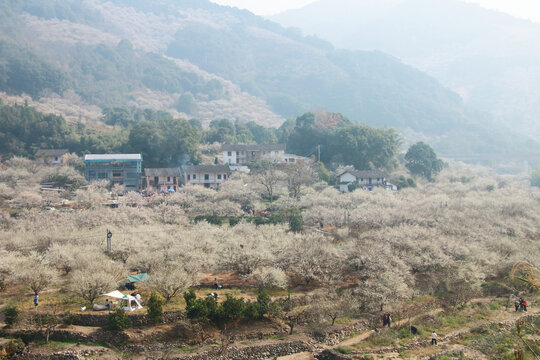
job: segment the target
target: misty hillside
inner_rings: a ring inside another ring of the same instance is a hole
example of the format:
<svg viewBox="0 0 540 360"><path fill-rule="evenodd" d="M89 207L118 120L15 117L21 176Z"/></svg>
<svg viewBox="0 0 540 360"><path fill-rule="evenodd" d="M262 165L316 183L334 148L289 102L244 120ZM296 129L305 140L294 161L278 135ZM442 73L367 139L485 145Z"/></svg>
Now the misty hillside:
<svg viewBox="0 0 540 360"><path fill-rule="evenodd" d="M284 25L297 27L307 34L316 34L343 48L362 50L379 50L393 55L414 66L427 72L461 95L467 104L479 109L491 112L502 122L510 123L512 128L536 139L540 138L540 127L538 120L540 105L537 95L540 90L540 25L456 0L321 0L303 8L276 15L272 19Z"/></svg>
<svg viewBox="0 0 540 360"><path fill-rule="evenodd" d="M469 110L457 94L441 86L436 80L388 55L379 52L338 50L329 43L314 37L303 37L295 30L287 29L247 12L220 6L203 0L175 2L164 0L151 2L119 0L53 1L25 0L0 4L0 88L7 99L28 94L41 110L59 112L72 118L91 116L98 119L102 108L121 105L170 111L175 116L199 119L206 123L214 119L225 118L242 121L253 121L268 126L278 126L288 117L293 117L312 109L340 112L356 121L376 126L397 127L408 141L427 140L444 153L500 152L529 151L537 146L531 142L524 146L520 139L492 126L488 115Z"/></svg>

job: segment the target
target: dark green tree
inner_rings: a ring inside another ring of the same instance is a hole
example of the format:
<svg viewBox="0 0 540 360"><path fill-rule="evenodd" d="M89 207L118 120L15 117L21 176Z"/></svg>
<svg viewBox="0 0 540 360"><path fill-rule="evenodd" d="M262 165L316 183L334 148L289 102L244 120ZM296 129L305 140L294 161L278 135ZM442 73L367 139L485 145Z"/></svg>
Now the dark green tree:
<svg viewBox="0 0 540 360"><path fill-rule="evenodd" d="M422 142L418 142L409 148L405 156L406 166L409 171L413 174L422 176L431 181L433 176L438 174L443 169L443 161L437 158L436 154L430 146Z"/></svg>
<svg viewBox="0 0 540 360"><path fill-rule="evenodd" d="M291 214L289 218L289 230L295 232L300 232L304 230L304 222L302 217L301 214Z"/></svg>
<svg viewBox="0 0 540 360"><path fill-rule="evenodd" d="M147 312L149 317L154 324L163 323L163 299L157 292L153 291L150 296L147 306L148 306Z"/></svg>
<svg viewBox="0 0 540 360"><path fill-rule="evenodd" d="M126 315L125 310L121 307L117 307L109 314L108 321L108 327L112 330L116 330L120 331L129 328L131 325L131 319Z"/></svg>
<svg viewBox="0 0 540 360"><path fill-rule="evenodd" d="M107 107L102 110L103 116L102 121L110 125L120 125L126 127L132 124L134 120L133 116L128 108L124 107Z"/></svg>

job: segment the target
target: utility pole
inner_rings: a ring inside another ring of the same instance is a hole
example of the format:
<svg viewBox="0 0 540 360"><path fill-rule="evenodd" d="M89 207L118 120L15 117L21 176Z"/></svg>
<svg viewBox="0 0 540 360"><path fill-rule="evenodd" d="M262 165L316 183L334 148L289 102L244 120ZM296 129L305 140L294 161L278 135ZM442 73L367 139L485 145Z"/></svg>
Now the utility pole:
<svg viewBox="0 0 540 360"><path fill-rule="evenodd" d="M317 146L318 152L318 162L320 162L320 145Z"/></svg>
<svg viewBox="0 0 540 360"><path fill-rule="evenodd" d="M107 235L106 233L107 239L107 252L110 253L112 249L112 233L108 228L107 231Z"/></svg>

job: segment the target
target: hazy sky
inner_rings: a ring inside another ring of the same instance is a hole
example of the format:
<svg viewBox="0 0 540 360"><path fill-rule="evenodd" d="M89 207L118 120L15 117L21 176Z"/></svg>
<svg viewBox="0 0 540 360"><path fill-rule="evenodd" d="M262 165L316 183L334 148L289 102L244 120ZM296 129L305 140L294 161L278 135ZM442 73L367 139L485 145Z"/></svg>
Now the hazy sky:
<svg viewBox="0 0 540 360"><path fill-rule="evenodd" d="M289 9L300 8L316 0L210 0L220 4L234 6L252 11L253 13L261 15L269 15L281 12ZM466 1L480 4L485 7L506 12L515 16L529 19L540 22L540 0L463 0Z"/></svg>

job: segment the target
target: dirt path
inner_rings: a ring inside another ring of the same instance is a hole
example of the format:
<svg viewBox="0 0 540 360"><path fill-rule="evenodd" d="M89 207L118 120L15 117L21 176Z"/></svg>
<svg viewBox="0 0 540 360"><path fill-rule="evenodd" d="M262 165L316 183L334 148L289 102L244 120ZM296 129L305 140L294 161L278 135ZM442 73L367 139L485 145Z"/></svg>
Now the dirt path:
<svg viewBox="0 0 540 360"><path fill-rule="evenodd" d="M449 333L439 339L437 346L432 346L429 340L424 340L413 346L408 345L404 346L395 346L386 348L372 349L367 349L357 352L352 352L352 354L358 354L384 357L384 359L401 359L401 357L396 355L405 350L415 350L421 354L413 355L409 358L427 360L436 356L441 356L462 351L466 356L480 360L486 360L489 358L478 351L463 345L450 343L455 339L469 332L473 328L490 324L500 324L509 325L514 323L519 319L540 314L540 309L526 313L504 312L507 316L498 321L485 321L477 323L472 326L459 329ZM422 351L422 350L434 350L432 351Z"/></svg>
<svg viewBox="0 0 540 360"><path fill-rule="evenodd" d="M347 339L335 345L330 347L331 348L341 347L346 346L352 346L357 344L367 339L371 334L375 333L375 330L369 330L355 336ZM429 315L436 315L443 311L443 308L438 308L426 313L420 314L416 316L411 318L410 321L414 321L419 317ZM400 326L408 323L409 319L407 318L393 323L394 326Z"/></svg>

